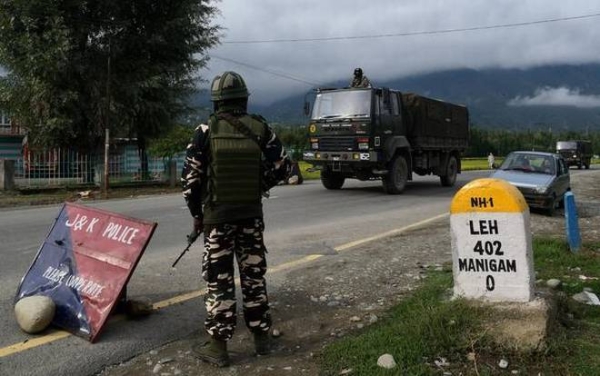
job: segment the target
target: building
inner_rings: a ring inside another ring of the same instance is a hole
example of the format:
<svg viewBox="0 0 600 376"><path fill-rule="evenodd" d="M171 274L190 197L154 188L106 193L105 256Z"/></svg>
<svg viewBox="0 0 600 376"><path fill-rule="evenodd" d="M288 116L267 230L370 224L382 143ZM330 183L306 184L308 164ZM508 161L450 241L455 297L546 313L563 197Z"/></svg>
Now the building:
<svg viewBox="0 0 600 376"><path fill-rule="evenodd" d="M6 111L0 110L0 159L7 159L16 160L21 157L23 139L25 134L24 130L12 122Z"/></svg>

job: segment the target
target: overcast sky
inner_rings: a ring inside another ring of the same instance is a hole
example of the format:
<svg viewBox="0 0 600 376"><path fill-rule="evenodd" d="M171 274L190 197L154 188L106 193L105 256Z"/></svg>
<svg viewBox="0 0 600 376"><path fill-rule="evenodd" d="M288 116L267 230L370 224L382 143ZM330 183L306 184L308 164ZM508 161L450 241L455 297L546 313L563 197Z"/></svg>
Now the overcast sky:
<svg viewBox="0 0 600 376"><path fill-rule="evenodd" d="M233 70L243 75L251 92L251 101L266 104L285 96L336 80L350 81L354 67L362 67L366 75L375 82L421 73L458 68L523 68L551 64L600 63L600 1L596 0L363 0L299 0L295 1L273 0L223 0L215 4L222 12L214 21L225 28L220 46L210 51L211 62L200 74L209 80L215 75L225 70ZM302 39L321 39L310 41L259 43L238 43L252 41ZM578 88L563 88L561 95L577 94ZM590 15L594 16L556 22L538 22ZM496 26L532 23L524 26L497 27ZM442 32L459 29L477 29L468 31ZM552 94L553 88L539 88ZM541 93L530 93L532 98ZM330 41L323 38L339 38Z"/></svg>

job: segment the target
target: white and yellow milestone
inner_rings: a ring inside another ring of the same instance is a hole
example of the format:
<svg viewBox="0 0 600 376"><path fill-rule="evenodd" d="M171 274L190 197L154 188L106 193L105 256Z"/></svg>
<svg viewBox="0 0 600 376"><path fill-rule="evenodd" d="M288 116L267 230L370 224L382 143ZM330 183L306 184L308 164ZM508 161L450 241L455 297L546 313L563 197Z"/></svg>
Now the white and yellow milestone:
<svg viewBox="0 0 600 376"><path fill-rule="evenodd" d="M504 180L496 179L478 179L466 185L455 195L451 204L451 220L454 290L454 295L472 299L480 299L488 301L527 302L533 299L534 278L529 208L519 190Z"/></svg>

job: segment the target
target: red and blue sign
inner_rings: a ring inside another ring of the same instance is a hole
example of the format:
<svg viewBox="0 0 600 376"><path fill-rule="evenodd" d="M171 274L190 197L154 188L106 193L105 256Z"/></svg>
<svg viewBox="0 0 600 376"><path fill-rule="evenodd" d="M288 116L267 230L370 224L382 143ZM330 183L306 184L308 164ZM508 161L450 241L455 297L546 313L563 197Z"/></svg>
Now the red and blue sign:
<svg viewBox="0 0 600 376"><path fill-rule="evenodd" d="M53 324L93 342L101 330L118 298L122 293L156 228L156 223L132 218L102 210L81 205L66 203L62 208L39 252L20 284L15 301L27 296L42 295L50 297L57 306Z"/></svg>

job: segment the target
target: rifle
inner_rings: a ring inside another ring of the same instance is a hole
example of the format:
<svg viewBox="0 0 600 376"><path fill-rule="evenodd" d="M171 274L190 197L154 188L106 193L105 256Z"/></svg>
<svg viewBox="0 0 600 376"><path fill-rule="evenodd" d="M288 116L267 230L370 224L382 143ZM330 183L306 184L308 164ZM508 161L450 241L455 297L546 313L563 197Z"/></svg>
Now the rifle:
<svg viewBox="0 0 600 376"><path fill-rule="evenodd" d="M177 258L172 265L173 269L176 265L185 254L187 252L188 252L192 244L194 243L201 233L201 231L192 230L192 231L188 236L187 234L187 239L188 243L187 246Z"/></svg>

